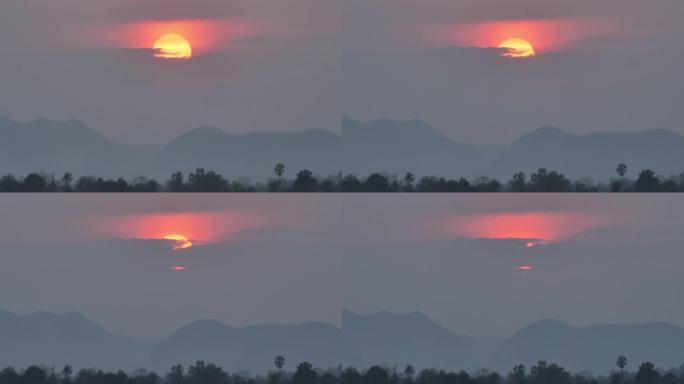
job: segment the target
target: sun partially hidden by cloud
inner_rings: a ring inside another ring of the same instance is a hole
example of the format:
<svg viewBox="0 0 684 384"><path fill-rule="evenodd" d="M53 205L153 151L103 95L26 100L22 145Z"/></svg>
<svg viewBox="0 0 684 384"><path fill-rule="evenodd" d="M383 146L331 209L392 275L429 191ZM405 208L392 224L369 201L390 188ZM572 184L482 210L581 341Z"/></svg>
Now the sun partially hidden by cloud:
<svg viewBox="0 0 684 384"><path fill-rule="evenodd" d="M103 33L106 44L111 46L132 49L151 49L156 57L171 58L189 58L196 54L200 55L214 53L226 44L236 39L254 34L253 27L245 21L226 19L194 19L192 20L153 20L112 26L107 28Z"/></svg>
<svg viewBox="0 0 684 384"><path fill-rule="evenodd" d="M170 240L172 249L177 250L187 249L193 247L193 243L185 236L178 234L170 234L163 237L164 240Z"/></svg>
<svg viewBox="0 0 684 384"><path fill-rule="evenodd" d="M154 43L153 50L153 55L158 58L167 59L190 59L192 56L192 47L189 41L184 37L178 34L173 33L171 34L166 34L162 36Z"/></svg>
<svg viewBox="0 0 684 384"><path fill-rule="evenodd" d="M264 215L251 212L233 211L223 212L174 212L139 214L128 215L108 218L100 225L104 236L116 238L133 239L158 240L168 241L175 250L189 249L194 246L234 240L243 232L253 229L265 228L276 225L276 220Z"/></svg>
<svg viewBox="0 0 684 384"><path fill-rule="evenodd" d="M477 22L462 23L457 25L432 26L426 32L435 44L442 46L455 46L485 48L500 48L519 49L523 48L522 53L527 56L506 56L510 57L531 57L531 53L535 54L564 49L573 43L589 37L603 35L611 32L616 28L606 23L599 23L593 20L575 19L523 19L519 20L492 20ZM529 47L523 45L523 41L529 43Z"/></svg>
<svg viewBox="0 0 684 384"><path fill-rule="evenodd" d="M516 239L525 240L525 248L533 248L539 245L570 239L584 232L594 229L605 227L609 224L598 215L580 211L557 211L555 212L509 212L486 214L475 214L463 215L449 219L443 224L443 230L457 236L476 239Z"/></svg>
<svg viewBox="0 0 684 384"><path fill-rule="evenodd" d="M502 42L498 47L505 51L500 54L504 57L513 58L526 58L534 56L536 53L534 48L532 44L528 41L524 39L516 38L510 38Z"/></svg>

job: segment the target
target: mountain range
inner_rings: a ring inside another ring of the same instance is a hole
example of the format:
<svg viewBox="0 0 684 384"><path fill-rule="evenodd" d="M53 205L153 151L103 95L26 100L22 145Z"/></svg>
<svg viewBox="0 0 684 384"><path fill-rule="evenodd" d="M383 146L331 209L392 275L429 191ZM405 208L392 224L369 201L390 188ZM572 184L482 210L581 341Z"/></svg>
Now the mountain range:
<svg viewBox="0 0 684 384"><path fill-rule="evenodd" d="M70 364L76 367L96 367L106 369L132 369L141 368L165 371L174 364L189 364L199 360L216 363L231 371L247 370L256 373L268 371L276 354L285 356L289 369L294 369L299 362L308 361L319 367L332 367L341 364L362 367L379 364L401 367L409 363L419 368L437 368L475 370L481 368L506 372L519 363L529 365L541 360L558 363L572 370L590 370L602 374L613 369L616 356L625 355L633 366L645 361L650 361L661 367L674 367L684 363L684 329L668 323L651 323L624 325L612 324L576 327L554 320L542 320L525 327L508 338L473 337L455 334L420 313L400 314L385 312L361 315L345 310L342 315L342 326L319 322L284 325L256 325L244 327L231 327L213 320L201 320L182 327L167 338L135 338L112 334L76 312L60 315L42 312L22 316L0 310L0 362L20 368L36 363L51 366Z"/></svg>
<svg viewBox="0 0 684 384"><path fill-rule="evenodd" d="M419 176L434 175L473 178L484 176L507 180L517 171L529 173L541 167L558 171L573 179L587 177L603 181L615 176L615 166L622 161L628 165L628 177L635 177L638 171L648 168L666 176L681 173L684 168L684 137L669 130L648 130L640 132L602 132L580 135L572 134L557 128L547 127L534 130L508 145L479 145L457 142L419 120L398 121L387 119L364 122L343 118L341 134L323 130L312 130L292 132L263 132L235 135L214 127L200 127L180 136L167 145L155 146L137 146L118 143L108 139L77 120L58 122L43 119L22 123L0 117L0 173L26 174L34 171L59 175L67 171L77 176L88 175L130 178L144 176L165 180L175 171L189 172L198 167L216 171L230 179L249 178L255 181L263 181L273 176L273 166L280 161L287 166L286 177L294 178L296 171L307 168L319 175L326 176L344 172L364 176L374 172L403 174L409 171Z"/></svg>

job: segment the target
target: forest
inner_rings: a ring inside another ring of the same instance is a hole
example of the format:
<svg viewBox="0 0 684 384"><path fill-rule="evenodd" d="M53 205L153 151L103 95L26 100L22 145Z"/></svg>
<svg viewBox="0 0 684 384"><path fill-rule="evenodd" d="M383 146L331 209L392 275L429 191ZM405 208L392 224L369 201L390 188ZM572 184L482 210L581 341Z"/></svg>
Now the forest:
<svg viewBox="0 0 684 384"><path fill-rule="evenodd" d="M60 176L32 173L24 177L7 174L0 178L0 192L11 193L41 193L52 192L71 193L129 193L160 192L183 193L256 193L260 192L331 193L483 193L510 192L516 193L529 192L570 193L628 192L645 193L660 192L679 193L684 192L684 173L675 176L663 177L648 169L641 171L635 179L626 178L627 166L620 163L616 168L616 177L604 182L598 182L585 178L572 181L560 173L541 168L529 175L522 172L515 173L510 180L503 181L482 177L471 180L465 178L449 179L438 176L425 176L417 178L411 171L402 176L394 174L374 173L366 177L340 173L336 175L319 176L307 169L298 171L293 179L285 178L286 169L284 164L275 164L274 175L265 182L252 182L248 179L229 180L218 173L199 168L185 176L182 172L175 172L164 182L142 177L127 180L123 178L108 179L92 176L75 177L68 172Z"/></svg>
<svg viewBox="0 0 684 384"><path fill-rule="evenodd" d="M684 364L678 368L663 370L648 362L640 363L633 372L627 369L628 361L623 355L618 357L614 368L609 375L594 375L590 373L573 373L556 364L540 361L528 369L522 365L518 365L505 375L485 370L470 373L463 371L451 372L435 369L425 369L418 371L410 365L403 367L373 366L366 370L360 370L353 367L342 367L319 369L306 362L299 363L293 370L286 370L286 359L278 355L273 362L273 368L265 375L251 375L247 373L230 373L215 365L199 361L185 369L182 365L176 365L163 375L143 370L127 373L123 371L109 372L93 369L83 369L76 371L67 365L60 369L38 366L32 366L20 371L10 367L0 370L0 384L684 384Z"/></svg>

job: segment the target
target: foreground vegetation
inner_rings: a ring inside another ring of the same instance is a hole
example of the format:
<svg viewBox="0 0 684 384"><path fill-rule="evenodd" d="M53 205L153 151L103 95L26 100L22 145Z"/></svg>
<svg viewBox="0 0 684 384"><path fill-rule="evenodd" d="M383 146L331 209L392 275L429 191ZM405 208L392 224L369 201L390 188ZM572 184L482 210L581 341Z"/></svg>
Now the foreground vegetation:
<svg viewBox="0 0 684 384"><path fill-rule="evenodd" d="M428 369L418 372L410 365L403 368L375 366L363 371L350 367L340 367L321 370L306 362L299 364L293 372L285 370L285 359L279 355L274 362L275 368L266 375L232 374L213 364L207 364L200 361L185 370L183 366L177 365L164 375L145 371L137 371L129 374L122 371L108 372L92 369L85 369L75 372L69 365L58 371L52 368L33 366L19 372L10 367L0 371L0 384L684 384L684 365L678 369L660 370L648 362L641 364L635 372L626 371L627 359L621 356L617 360L616 365L618 369L606 376L595 376L589 373L571 373L559 366L541 361L528 369L521 365L515 366L508 374L504 375L484 370L473 373L463 371L455 372L433 369Z"/></svg>
<svg viewBox="0 0 684 384"><path fill-rule="evenodd" d="M658 176L651 170L642 170L636 179L626 178L627 166L623 164L617 165L616 172L619 177L604 183L596 183L590 179L570 180L560 173L542 168L528 176L520 171L505 183L484 177L468 180L464 178L452 179L436 176L428 176L418 179L410 172L402 177L392 174L374 173L362 179L352 174L320 177L305 169L297 173L294 179L285 178L285 165L277 164L274 169L275 177L264 183L252 183L246 179L231 181L217 173L200 168L186 176L180 172L175 173L163 183L148 178L140 177L129 181L122 178L106 179L100 177L86 176L75 179L70 173L66 173L60 178L50 175L32 173L20 179L11 174L0 177L0 192L239 192L343 192L347 193L366 192L568 192L684 192L684 172L677 176L664 177Z"/></svg>

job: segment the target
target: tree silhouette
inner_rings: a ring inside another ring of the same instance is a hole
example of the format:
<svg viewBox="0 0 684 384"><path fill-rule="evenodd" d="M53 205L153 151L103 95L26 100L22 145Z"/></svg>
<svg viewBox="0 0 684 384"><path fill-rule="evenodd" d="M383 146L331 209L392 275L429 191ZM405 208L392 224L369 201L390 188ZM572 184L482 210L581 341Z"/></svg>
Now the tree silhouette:
<svg viewBox="0 0 684 384"><path fill-rule="evenodd" d="M406 365L403 372L406 377L410 379L412 379L412 378L415 373L415 369L412 365L408 364L410 365Z"/></svg>
<svg viewBox="0 0 684 384"><path fill-rule="evenodd" d="M35 173L27 175L23 182L24 190L26 192L46 192L47 188L47 182L45 177Z"/></svg>
<svg viewBox="0 0 684 384"><path fill-rule="evenodd" d="M414 187L413 185L415 182L416 178L414 174L408 171L404 177L405 190L406 192L410 192L414 191Z"/></svg>
<svg viewBox="0 0 684 384"><path fill-rule="evenodd" d="M184 368L183 366L178 364L179 365L174 365L171 369L171 370L167 375L166 377L169 384L181 384L184 382L185 376L184 372Z"/></svg>
<svg viewBox="0 0 684 384"><path fill-rule="evenodd" d="M621 188L624 184L624 177L627 172L627 165L623 163L619 163L616 169L617 174L620 176L620 182Z"/></svg>
<svg viewBox="0 0 684 384"><path fill-rule="evenodd" d="M70 378L73 373L73 368L69 365L65 365L62 370L62 374L66 379L70 379Z"/></svg>
<svg viewBox="0 0 684 384"><path fill-rule="evenodd" d="M294 192L315 192L318 187L318 181L313 177L313 173L306 169L299 172L294 182L293 186Z"/></svg>
<svg viewBox="0 0 684 384"><path fill-rule="evenodd" d="M389 183L388 178L378 173L373 173L368 177L364 183L364 192L387 192L389 189Z"/></svg>
<svg viewBox="0 0 684 384"><path fill-rule="evenodd" d="M525 384L526 382L526 369L524 365L516 365L513 369L513 370L509 375L509 383L512 384Z"/></svg>
<svg viewBox="0 0 684 384"><path fill-rule="evenodd" d="M635 184L635 192L657 192L660 186L660 182L653 171L648 169L641 172Z"/></svg>
<svg viewBox="0 0 684 384"><path fill-rule="evenodd" d="M660 380L660 375L653 364L649 362L646 362L640 365L637 373L634 378L635 384L658 384Z"/></svg>
<svg viewBox="0 0 684 384"><path fill-rule="evenodd" d="M285 165L281 163L277 163L274 169L274 171L278 178L280 180L285 173Z"/></svg>
<svg viewBox="0 0 684 384"><path fill-rule="evenodd" d="M318 376L316 372L311 364L307 362L302 362L304 363L299 364L295 373L293 376L293 384L316 384Z"/></svg>
<svg viewBox="0 0 684 384"><path fill-rule="evenodd" d="M390 379L387 370L379 366L372 366L367 370L365 383L370 384L389 384Z"/></svg>
<svg viewBox="0 0 684 384"><path fill-rule="evenodd" d="M166 184L167 188L170 192L183 192L184 190L184 177L183 173L179 172L176 172L172 174L170 179L168 180Z"/></svg>
<svg viewBox="0 0 684 384"><path fill-rule="evenodd" d="M69 172L65 172L62 177L61 180L63 188L64 191L67 192L71 191L71 184L73 181L73 175Z"/></svg>
<svg viewBox="0 0 684 384"><path fill-rule="evenodd" d="M285 365L285 359L284 357L279 355L274 360L274 364L278 371L281 371Z"/></svg>
<svg viewBox="0 0 684 384"><path fill-rule="evenodd" d="M616 361L616 364L622 373L627 364L627 359L626 357L621 355L621 356L618 357Z"/></svg>

